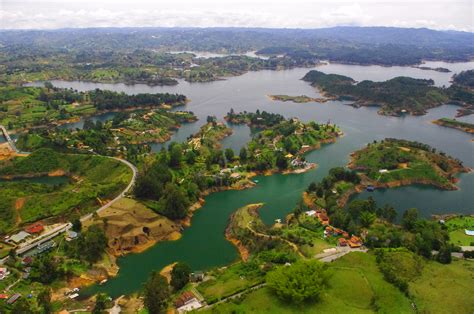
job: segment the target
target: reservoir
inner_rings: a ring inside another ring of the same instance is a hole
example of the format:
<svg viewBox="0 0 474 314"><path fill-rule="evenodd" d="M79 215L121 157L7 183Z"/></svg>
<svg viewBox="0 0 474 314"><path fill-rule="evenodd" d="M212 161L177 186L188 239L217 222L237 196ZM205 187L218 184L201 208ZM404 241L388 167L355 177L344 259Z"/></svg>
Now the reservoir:
<svg viewBox="0 0 474 314"><path fill-rule="evenodd" d="M114 297L139 290L151 271L158 270L175 261L187 262L194 270L203 270L230 263L238 258L237 250L223 236L230 214L240 207L251 203L262 202L266 204L259 211L265 223L270 224L277 218L282 218L293 209L310 182L321 180L332 167L347 165L349 154L370 142L388 137L408 139L425 143L463 161L466 166L474 168L474 146L472 135L456 130L435 125L430 121L443 117L454 118L457 107L448 105L433 109L423 116L386 117L377 114L377 108L354 108L341 101L299 104L273 101L266 96L272 94L303 95L319 97L318 91L300 79L311 69L298 69L291 70L250 72L244 75L210 83L189 83L181 80L177 86L152 87L145 85L103 84L80 82L52 81L55 86L86 90L98 88L135 93L147 93L168 92L185 94L190 100L188 105L179 109L192 111L200 118L196 123L186 124L174 135L172 140L182 141L204 124L208 115L215 115L221 120L232 107L236 111L254 111L258 109L281 114L287 117L297 117L304 121L314 120L323 123L329 121L341 127L345 135L335 143L327 145L306 155L306 159L319 165L316 169L300 175L275 175L255 178L259 181L257 186L249 190L220 192L209 195L204 206L194 214L191 227L184 230L182 238L176 241L160 243L140 254L131 254L119 259L120 272L117 277L110 279L105 285L91 287L88 292L105 292ZM459 191L442 191L432 187L420 186L410 186L359 195L355 197L373 196L381 206L386 203L393 205L400 215L406 208L417 207L424 218L439 213L474 213L474 173L460 175ZM438 86L449 85L449 79L457 71L474 68L474 62L461 64L444 63L436 65L452 69L452 74L406 67L357 66L333 64L315 68L321 71L346 75L358 80L369 79L379 81L402 75L423 78L432 78ZM234 129L234 134L223 141L223 147L231 147L237 151L249 140L252 132L245 126L239 126ZM463 121L474 123L473 116L466 116Z"/></svg>

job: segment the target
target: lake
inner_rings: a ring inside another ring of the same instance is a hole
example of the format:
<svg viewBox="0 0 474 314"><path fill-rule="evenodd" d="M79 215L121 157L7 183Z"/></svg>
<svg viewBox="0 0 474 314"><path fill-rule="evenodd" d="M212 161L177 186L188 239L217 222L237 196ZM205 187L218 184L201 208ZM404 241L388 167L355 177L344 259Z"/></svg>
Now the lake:
<svg viewBox="0 0 474 314"><path fill-rule="evenodd" d="M254 111L258 109L281 114L287 117L297 117L304 121L330 122L339 125L345 134L337 143L324 146L319 150L308 153L306 159L318 164L318 168L300 175L276 175L256 178L259 182L255 188L242 191L227 191L212 194L206 198L206 203L193 217L192 226L184 230L182 238L177 241L160 243L140 254L131 254L119 259L120 272L117 277L109 280L105 285L92 287L85 293L105 292L114 297L136 291L147 278L151 271L158 270L175 261L185 261L195 270L202 270L225 265L237 259L237 251L223 236L230 214L238 208L251 203L262 202L266 204L259 211L265 223L272 224L276 218L283 218L295 205L310 182L321 180L332 167L345 166L352 151L359 149L370 142L388 137L401 138L423 142L462 160L468 167L474 167L474 149L473 136L466 133L432 124L432 120L444 117L455 117L457 107L449 105L433 109L425 116L386 117L377 114L377 108L354 108L341 101L299 104L271 101L266 95L273 94L304 95L312 97L321 96L315 89L301 79L310 69L298 69L291 70L250 72L244 75L210 83L189 83L181 80L177 86L152 87L144 85L105 84L53 81L54 86L86 90L100 88L131 93L152 92L168 92L185 94L191 100L185 109L193 112L200 118L198 122L185 125L173 136L173 140L183 140L199 129L209 115L215 115L221 120L232 107L235 111ZM371 194L380 204L389 203L395 207L400 215L406 208L417 207L424 218L436 213L474 213L474 174L465 174L460 177L459 191L443 191L430 187L413 186L387 190L378 190ZM316 68L320 71L348 75L356 79L385 80L402 74L422 78L433 78L437 85L447 85L452 74L406 67L357 66L333 64ZM251 138L250 130L245 126L234 127L233 135L225 139L223 145L237 151ZM471 62L453 67L453 72L474 67ZM450 68L453 64L443 62L443 67ZM467 122L473 122L473 117L464 117ZM356 197L367 197L367 193Z"/></svg>

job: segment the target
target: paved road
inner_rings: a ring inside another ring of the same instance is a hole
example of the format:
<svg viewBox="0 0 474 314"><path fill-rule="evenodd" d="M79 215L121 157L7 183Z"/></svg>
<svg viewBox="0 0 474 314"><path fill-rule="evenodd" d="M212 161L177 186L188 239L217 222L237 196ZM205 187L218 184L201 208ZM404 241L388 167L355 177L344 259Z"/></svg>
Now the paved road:
<svg viewBox="0 0 474 314"><path fill-rule="evenodd" d="M95 213L99 213L109 207L114 203L125 196L131 189L134 185L136 180L138 170L133 164L126 160L117 157L101 156L104 157L114 159L121 162L127 166L131 169L133 174L130 182L126 188L115 198L106 204L99 208ZM22 153L24 152L19 152L10 136L9 135L6 129L3 125L0 125L0 129L10 145L13 150L17 153ZM85 221L91 218L93 215L92 213L81 217L81 221ZM29 154L26 151L25 154Z"/></svg>
<svg viewBox="0 0 474 314"><path fill-rule="evenodd" d="M0 130L2 131L3 135L9 144L12 150L16 153L20 153L16 146L14 142L9 135L6 129L3 125L0 125Z"/></svg>
<svg viewBox="0 0 474 314"><path fill-rule="evenodd" d="M132 178L130 182L127 187L123 190L121 194L120 194L112 200L95 211L98 214L112 205L117 201L124 197L131 190L135 183L138 171L136 167L128 161L126 160L115 157L108 157L119 161L123 163L129 167L132 171L133 173ZM84 216L79 219L83 222L93 217L93 213Z"/></svg>

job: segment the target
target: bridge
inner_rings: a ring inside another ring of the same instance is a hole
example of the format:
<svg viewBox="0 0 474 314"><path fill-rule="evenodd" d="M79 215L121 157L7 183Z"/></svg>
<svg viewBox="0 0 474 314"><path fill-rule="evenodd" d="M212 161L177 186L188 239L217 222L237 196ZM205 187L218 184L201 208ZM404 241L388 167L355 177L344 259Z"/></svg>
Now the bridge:
<svg viewBox="0 0 474 314"><path fill-rule="evenodd" d="M3 125L0 125L0 129L2 132L5 139L6 139L10 146L12 150L16 153L21 153L17 148L14 142L11 138L6 129Z"/></svg>

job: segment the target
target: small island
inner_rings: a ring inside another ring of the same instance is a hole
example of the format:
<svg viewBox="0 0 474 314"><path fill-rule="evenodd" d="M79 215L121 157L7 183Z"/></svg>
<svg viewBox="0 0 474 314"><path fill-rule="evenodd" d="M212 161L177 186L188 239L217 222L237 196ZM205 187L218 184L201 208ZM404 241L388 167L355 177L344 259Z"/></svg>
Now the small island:
<svg viewBox="0 0 474 314"><path fill-rule="evenodd" d="M385 140L368 144L365 148L355 152L351 155L351 161L348 167L359 172L363 185L369 186L386 188L417 183L433 185L446 190L453 190L457 189L455 175L463 172L470 172L469 168L463 166L462 162L449 156L442 152L438 152L433 148L425 144L404 140L388 138Z"/></svg>
<svg viewBox="0 0 474 314"><path fill-rule="evenodd" d="M346 76L333 74L326 74L319 71L313 70L304 75L303 79L319 89L322 95L329 98L352 101L351 105L355 107L368 106L376 106L380 107L379 114L384 115L400 116L406 113L414 115L425 115L428 109L443 105L449 103L455 104L467 109L472 109L472 105L474 96L470 83L474 74L467 71L460 74L454 78L453 83L449 88L443 88L434 86L434 80L416 79L408 77L398 77L382 82L364 81L356 83L352 78Z"/></svg>
<svg viewBox="0 0 474 314"><path fill-rule="evenodd" d="M342 131L335 125L331 124L319 124L313 121L308 123L304 123L295 118L287 119L280 115L257 110L255 113L244 112L236 113L232 110L224 117L229 123L240 124L247 124L248 126L260 131L256 134L248 145L248 154L247 167L256 171L268 174L279 171L286 173L294 172L298 173L309 170L317 166L306 161L303 155L307 152L319 148L323 144L331 143L335 142L337 138L343 135Z"/></svg>
<svg viewBox="0 0 474 314"><path fill-rule="evenodd" d="M474 134L474 124L469 123L456 120L457 119L442 118L437 120L432 121L433 123L438 125L456 129L472 134Z"/></svg>
<svg viewBox="0 0 474 314"><path fill-rule="evenodd" d="M452 71L446 68L440 67L432 68L434 67L420 66L413 66L413 68L417 68L421 70L429 70L444 73L449 73Z"/></svg>
<svg viewBox="0 0 474 314"><path fill-rule="evenodd" d="M299 96L279 95L268 95L268 97L272 100L277 101L288 102L288 101L296 103L303 103L314 102L323 103L329 101L329 99L327 98L315 98L304 95Z"/></svg>

